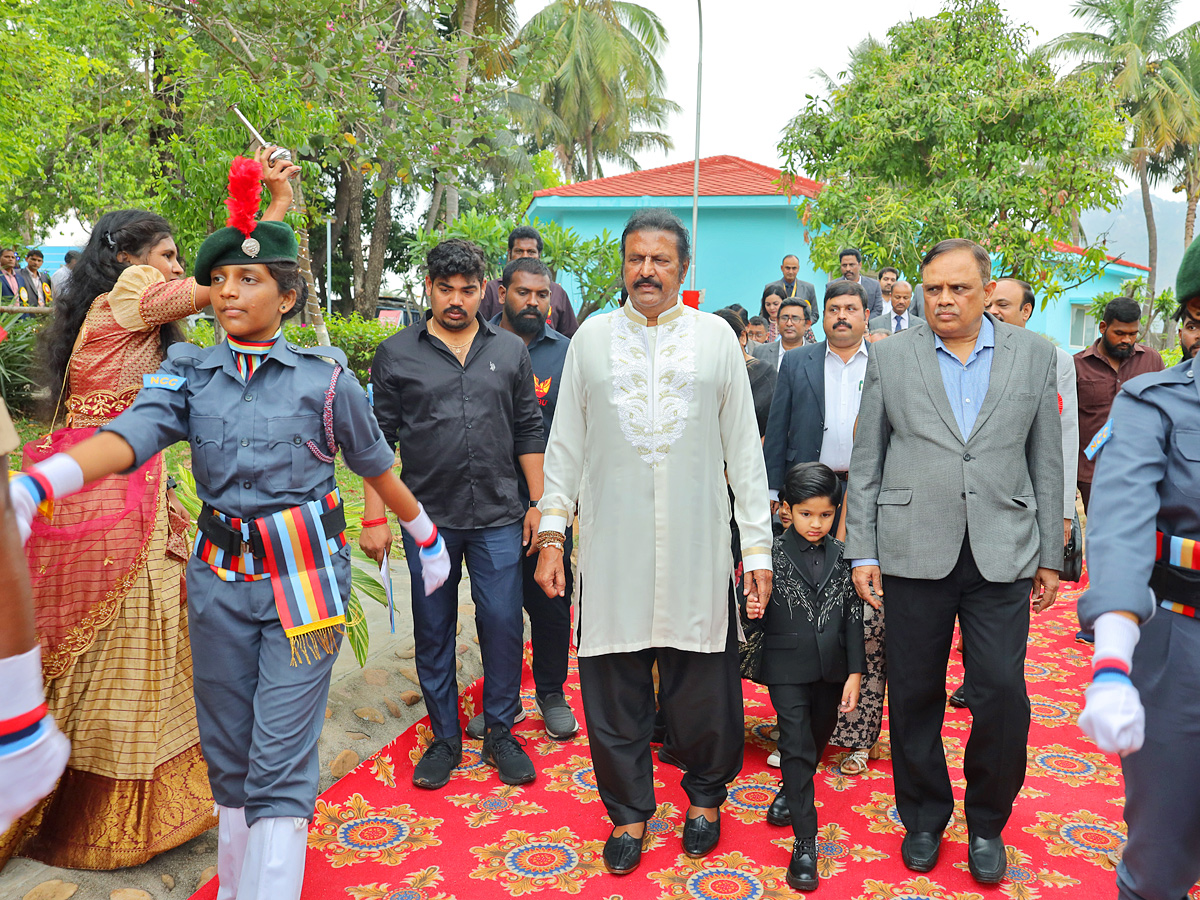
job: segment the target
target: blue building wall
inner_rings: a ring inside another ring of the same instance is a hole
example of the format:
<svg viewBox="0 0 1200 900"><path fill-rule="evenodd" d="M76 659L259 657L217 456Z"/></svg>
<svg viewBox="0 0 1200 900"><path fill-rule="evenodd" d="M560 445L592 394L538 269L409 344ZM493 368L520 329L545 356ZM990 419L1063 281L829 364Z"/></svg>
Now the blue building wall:
<svg viewBox="0 0 1200 900"><path fill-rule="evenodd" d="M804 229L798 219L794 205L789 206L783 197L701 197L694 261L697 287L706 291L701 309L711 311L737 303L758 314L763 286L781 277L780 266L784 254L793 253L800 259L800 278L814 284L819 297L829 277L813 270L803 239ZM644 207L667 207L691 229L692 197L665 198L661 197L570 198L536 197L527 211L529 219L552 220L579 233L585 240L607 229L614 237L619 236L632 212Z"/></svg>
<svg viewBox="0 0 1200 900"><path fill-rule="evenodd" d="M794 207L783 196L701 196L699 204L698 235L694 255L697 288L706 290L702 309L710 312L737 302L757 315L763 286L781 277L780 266L783 255L794 252L800 260L800 278L814 284L819 299L829 278L825 273L816 271L808 255L804 232ZM633 210L648 207L668 207L690 228L692 209L691 197L567 197L547 196L534 198L527 213L530 220L538 219L574 229L585 240L606 230L618 237ZM1102 292L1118 290L1122 282L1145 272L1113 263L1101 277L1073 289L1043 311L1037 307L1027 326L1052 339L1058 346L1073 353L1089 345L1096 337L1095 324L1085 316L1094 296ZM578 291L568 282L564 285L577 303Z"/></svg>

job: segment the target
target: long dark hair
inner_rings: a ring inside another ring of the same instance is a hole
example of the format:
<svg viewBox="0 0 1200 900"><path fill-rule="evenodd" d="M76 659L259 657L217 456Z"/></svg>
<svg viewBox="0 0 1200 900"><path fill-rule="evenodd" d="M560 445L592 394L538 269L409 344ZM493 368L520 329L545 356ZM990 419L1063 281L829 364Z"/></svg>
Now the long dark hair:
<svg viewBox="0 0 1200 900"><path fill-rule="evenodd" d="M759 315L770 322L771 320L767 310L766 303L768 296L774 296L782 300L787 298L787 293L781 286L772 284L767 286L764 290L762 296L761 309Z"/></svg>
<svg viewBox="0 0 1200 900"><path fill-rule="evenodd" d="M71 353L89 309L97 297L112 290L121 274L131 264L117 260L120 252L138 257L172 234L170 224L161 216L142 210L122 210L108 213L100 218L74 267L64 295L56 301L53 321L43 333L41 340L42 369L46 385L50 390L50 416L56 411L65 390ZM182 330L175 322L160 326L161 351L183 338Z"/></svg>

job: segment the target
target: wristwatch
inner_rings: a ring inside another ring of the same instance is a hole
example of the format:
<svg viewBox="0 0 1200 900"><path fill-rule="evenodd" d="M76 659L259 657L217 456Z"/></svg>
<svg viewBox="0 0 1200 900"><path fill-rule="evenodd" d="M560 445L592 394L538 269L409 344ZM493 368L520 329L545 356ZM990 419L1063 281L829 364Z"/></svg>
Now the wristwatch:
<svg viewBox="0 0 1200 900"><path fill-rule="evenodd" d="M532 500L532 498L529 502L529 509L536 509L541 500Z"/></svg>

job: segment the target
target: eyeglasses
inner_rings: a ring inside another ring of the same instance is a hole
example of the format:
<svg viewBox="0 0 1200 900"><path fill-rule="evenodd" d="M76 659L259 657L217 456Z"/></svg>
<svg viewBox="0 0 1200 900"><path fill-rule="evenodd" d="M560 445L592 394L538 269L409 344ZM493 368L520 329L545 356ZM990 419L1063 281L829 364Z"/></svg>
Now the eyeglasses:
<svg viewBox="0 0 1200 900"><path fill-rule="evenodd" d="M778 317L778 321L782 323L802 323L807 321L807 317L800 315L783 315Z"/></svg>

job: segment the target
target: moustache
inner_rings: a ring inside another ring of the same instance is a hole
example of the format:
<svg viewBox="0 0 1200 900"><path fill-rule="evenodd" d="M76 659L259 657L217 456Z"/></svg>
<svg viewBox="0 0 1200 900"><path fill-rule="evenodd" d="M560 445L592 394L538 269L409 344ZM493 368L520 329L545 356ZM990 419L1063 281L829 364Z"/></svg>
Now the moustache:
<svg viewBox="0 0 1200 900"><path fill-rule="evenodd" d="M643 286L651 286L657 288L662 288L662 283L656 279L648 278L638 279L634 284L634 289Z"/></svg>
<svg viewBox="0 0 1200 900"><path fill-rule="evenodd" d="M840 320L835 323L834 327L835 329L840 328L850 329L851 325L847 322L842 320Z"/></svg>

